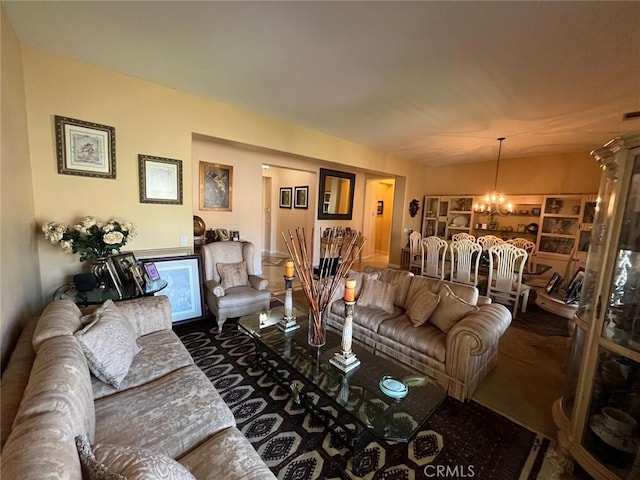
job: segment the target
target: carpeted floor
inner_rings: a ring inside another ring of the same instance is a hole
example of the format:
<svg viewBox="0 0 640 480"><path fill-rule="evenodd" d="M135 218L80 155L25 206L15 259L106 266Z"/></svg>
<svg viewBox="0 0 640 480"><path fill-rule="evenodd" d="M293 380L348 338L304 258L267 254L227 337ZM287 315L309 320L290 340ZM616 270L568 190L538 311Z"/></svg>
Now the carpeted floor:
<svg viewBox="0 0 640 480"><path fill-rule="evenodd" d="M323 426L315 424L310 415L291 401L289 393L280 388L261 370L253 367L255 346L249 337L237 331L232 321L227 323L222 333L217 333L209 320L178 325L174 328L191 353L197 365L206 373L233 411L238 425L279 479L352 479L349 449L334 444ZM502 479L507 480L545 478L539 471L550 468L544 458L551 443L549 439L525 428L473 401L464 403L448 398L428 420L410 444L375 442L367 447L364 479L417 479L434 478L437 468L449 470L449 478ZM341 412L340 406L316 393L318 405ZM288 366L281 364L280 368L286 371ZM288 372L295 379L295 372Z"/></svg>

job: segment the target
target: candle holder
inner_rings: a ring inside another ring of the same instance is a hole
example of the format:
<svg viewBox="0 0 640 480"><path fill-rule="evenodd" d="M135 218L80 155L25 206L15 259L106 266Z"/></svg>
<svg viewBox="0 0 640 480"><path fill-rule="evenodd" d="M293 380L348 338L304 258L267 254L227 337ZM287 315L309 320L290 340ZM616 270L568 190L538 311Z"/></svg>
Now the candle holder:
<svg viewBox="0 0 640 480"><path fill-rule="evenodd" d="M348 372L359 366L361 362L352 351L352 326L355 301L345 301L345 319L342 337L341 352L335 352L334 357L329 360L331 364L341 371Z"/></svg>
<svg viewBox="0 0 640 480"><path fill-rule="evenodd" d="M294 277L287 277L285 274L285 285L286 289L285 292L284 315L278 324L278 328L286 333L296 330L300 328L293 313L292 286Z"/></svg>

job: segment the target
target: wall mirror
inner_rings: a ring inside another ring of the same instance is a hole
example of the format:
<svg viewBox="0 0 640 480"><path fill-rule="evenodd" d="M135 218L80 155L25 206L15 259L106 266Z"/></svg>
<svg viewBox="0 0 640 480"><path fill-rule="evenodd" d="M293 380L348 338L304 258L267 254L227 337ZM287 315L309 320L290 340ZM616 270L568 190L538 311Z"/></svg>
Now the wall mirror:
<svg viewBox="0 0 640 480"><path fill-rule="evenodd" d="M353 204L355 181L355 174L320 168L320 175L318 209L318 219L333 220L352 220Z"/></svg>

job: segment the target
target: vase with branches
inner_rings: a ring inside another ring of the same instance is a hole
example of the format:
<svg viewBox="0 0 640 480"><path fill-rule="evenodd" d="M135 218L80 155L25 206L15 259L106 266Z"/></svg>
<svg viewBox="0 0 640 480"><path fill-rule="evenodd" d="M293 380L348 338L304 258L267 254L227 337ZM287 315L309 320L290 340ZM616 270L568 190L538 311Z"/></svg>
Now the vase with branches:
<svg viewBox="0 0 640 480"><path fill-rule="evenodd" d="M308 341L311 346L320 347L325 344L326 323L325 314L353 263L359 254L365 242L356 243L358 235L347 235L344 231L334 228L325 230L324 235L326 239L324 250L321 254L324 258L338 258L338 264L334 273L331 268L331 262L322 262L319 268L314 272L313 262L314 240L314 230L313 228L309 245L303 228L296 228L293 234L290 230L282 233L285 244L294 266L306 298L309 303L309 326Z"/></svg>

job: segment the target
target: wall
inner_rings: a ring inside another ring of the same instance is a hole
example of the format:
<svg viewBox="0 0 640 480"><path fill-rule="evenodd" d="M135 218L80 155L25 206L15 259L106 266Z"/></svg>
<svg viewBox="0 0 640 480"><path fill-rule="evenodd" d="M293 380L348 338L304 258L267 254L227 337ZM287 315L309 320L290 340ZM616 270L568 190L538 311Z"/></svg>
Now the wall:
<svg viewBox="0 0 640 480"><path fill-rule="evenodd" d="M32 173L30 168L25 95L23 83L23 70L20 47L14 32L2 10L1 15L1 90L0 135L2 139L0 162L0 228L1 232L0 251L0 331L3 370L15 340L25 322L42 308L42 292L38 273L39 265L36 244L37 231L33 222L34 212Z"/></svg>
<svg viewBox="0 0 640 480"><path fill-rule="evenodd" d="M283 153L282 166L300 167L302 157L335 166L341 163L400 175L415 174L417 168L407 161L349 142L200 98L43 51L24 47L23 54L28 125L35 198L35 221L37 225L50 220L72 224L77 217L89 214L106 219L112 216L137 223L139 235L128 247L138 250L180 247L180 236L186 235L191 245L195 192L191 181L184 181L184 205L167 205L139 204L138 179L138 153L183 160L183 178L193 180L195 159L193 139L200 135L263 148ZM53 115L61 115L116 127L117 179L111 180L56 174ZM75 256L67 255L38 236L43 293L47 298L58 287L83 268ZM242 196L234 196L234 208L242 202L254 207L261 204L260 169L258 162L249 161L246 166L238 156L238 169L247 175L235 174L234 189L244 192ZM257 249L261 250L260 228L252 210L251 215L243 215L239 221L219 212L210 221L237 225L242 234L257 239ZM354 218L362 218L362 206L359 210Z"/></svg>

